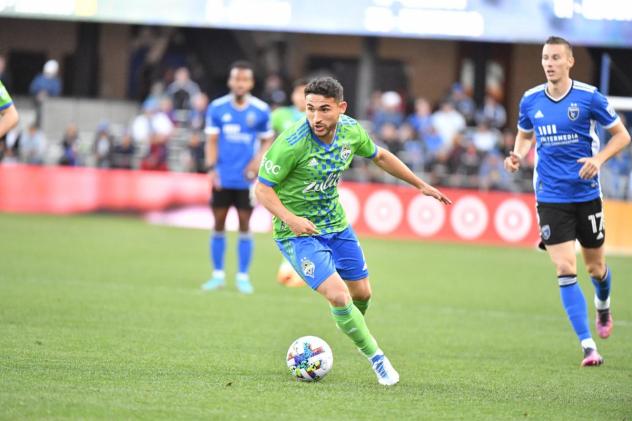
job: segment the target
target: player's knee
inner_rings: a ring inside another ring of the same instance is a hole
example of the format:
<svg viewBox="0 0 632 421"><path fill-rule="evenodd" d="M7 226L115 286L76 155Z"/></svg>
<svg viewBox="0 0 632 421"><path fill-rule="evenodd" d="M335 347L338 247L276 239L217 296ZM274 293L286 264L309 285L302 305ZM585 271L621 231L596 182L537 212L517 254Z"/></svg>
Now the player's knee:
<svg viewBox="0 0 632 421"><path fill-rule="evenodd" d="M586 266L587 271L591 277L599 279L601 279L604 275L606 271L606 267L605 262L595 262L593 263L587 263Z"/></svg>
<svg viewBox="0 0 632 421"><path fill-rule="evenodd" d="M562 260L562 261L555 262L558 276L576 274L576 265L571 261Z"/></svg>
<svg viewBox="0 0 632 421"><path fill-rule="evenodd" d="M351 297L347 289L336 289L332 291L326 296L331 305L335 307L345 307L351 303Z"/></svg>
<svg viewBox="0 0 632 421"><path fill-rule="evenodd" d="M352 298L355 300L366 301L370 300L370 299L372 295L370 288L366 288L358 291L354 291L353 294Z"/></svg>

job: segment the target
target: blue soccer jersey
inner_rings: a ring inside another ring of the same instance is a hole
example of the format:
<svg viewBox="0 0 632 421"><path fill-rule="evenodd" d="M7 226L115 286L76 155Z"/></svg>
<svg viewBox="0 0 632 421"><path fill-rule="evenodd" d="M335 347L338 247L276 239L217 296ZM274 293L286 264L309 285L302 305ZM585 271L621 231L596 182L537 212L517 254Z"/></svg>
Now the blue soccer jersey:
<svg viewBox="0 0 632 421"><path fill-rule="evenodd" d="M592 179L584 180L580 178L579 172L583 164L577 162L578 158L591 157L599 152L600 144L595 128L597 122L607 129L613 127L619 119L614 109L603 95L593 86L573 80L570 89L562 98L555 100L548 95L545 84L537 86L525 92L520 103L518 122L518 129L523 132L535 132L536 140L536 165L533 181L537 202L560 203L584 202L598 198L601 194L598 176Z"/></svg>
<svg viewBox="0 0 632 421"><path fill-rule="evenodd" d="M243 107L237 108L233 100L233 96L229 94L215 100L209 105L206 115L206 134L219 134L216 168L222 187L230 189L248 189L252 181L248 180L244 173L246 167L253 158L259 147L259 140L264 137L271 137L273 134L270 121L270 110L268 105L256 97L250 96Z"/></svg>

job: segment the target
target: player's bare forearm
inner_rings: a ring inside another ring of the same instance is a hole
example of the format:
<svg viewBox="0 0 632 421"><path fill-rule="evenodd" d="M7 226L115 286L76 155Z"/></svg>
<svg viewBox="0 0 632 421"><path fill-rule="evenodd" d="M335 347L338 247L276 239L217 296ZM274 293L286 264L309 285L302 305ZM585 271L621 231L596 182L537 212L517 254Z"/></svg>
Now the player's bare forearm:
<svg viewBox="0 0 632 421"><path fill-rule="evenodd" d="M398 158L390 152L382 148L378 148L378 152L376 156L373 160L378 166L388 173L401 180L406 182L419 190L423 194L432 197L445 204L450 204L452 203L450 199L438 190L422 180L418 177Z"/></svg>
<svg viewBox="0 0 632 421"><path fill-rule="evenodd" d="M373 161L379 167L391 175L419 189L425 186L427 184L414 174L402 161L389 151L388 151L378 146L378 152Z"/></svg>
<svg viewBox="0 0 632 421"><path fill-rule="evenodd" d="M255 195L259 203L260 203L275 216L283 221L285 221L293 215L281 202L273 188L258 181L255 186Z"/></svg>
<svg viewBox="0 0 632 421"><path fill-rule="evenodd" d="M312 222L305 218L296 215L285 207L272 187L266 185L258 181L255 186L255 195L257 199L265 208L282 221L286 223L291 230L297 235L309 235L318 234L319 232L317 228Z"/></svg>
<svg viewBox="0 0 632 421"><path fill-rule="evenodd" d="M0 112L0 137L6 135L10 130L16 126L19 120L19 115L14 105L12 105Z"/></svg>
<svg viewBox="0 0 632 421"><path fill-rule="evenodd" d="M217 160L217 143L219 135L217 134L208 134L205 150L205 162L207 166L211 166L216 164Z"/></svg>
<svg viewBox="0 0 632 421"><path fill-rule="evenodd" d="M531 148L534 142L534 132L523 132L519 130L516 136L513 152L521 159L522 159L527 155Z"/></svg>

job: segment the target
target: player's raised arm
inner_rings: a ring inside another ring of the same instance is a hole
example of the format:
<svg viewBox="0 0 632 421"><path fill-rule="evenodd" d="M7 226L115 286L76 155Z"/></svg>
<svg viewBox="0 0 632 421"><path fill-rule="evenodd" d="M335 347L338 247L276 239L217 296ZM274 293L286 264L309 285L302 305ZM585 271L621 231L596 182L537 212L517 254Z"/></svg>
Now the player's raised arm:
<svg viewBox="0 0 632 421"><path fill-rule="evenodd" d="M520 166L520 161L527 155L533 144L535 139L533 131L529 132L518 130L516 137L513 151L511 151L509 156L504 159L504 166L507 171L512 173L517 171Z"/></svg>
<svg viewBox="0 0 632 421"><path fill-rule="evenodd" d="M422 180L418 177L398 158L390 152L378 146L378 150L376 156L373 158L373 162L385 171L395 177L404 181L418 189L425 195L430 196L445 204L452 204L451 200L437 189Z"/></svg>
<svg viewBox="0 0 632 421"><path fill-rule="evenodd" d="M629 144L631 139L628 131L620 120L614 126L608 129L612 136L611 138L603 149L593 157L587 157L581 158L577 161L583 164L579 172L579 176L583 179L591 179L597 175L602 164L625 148Z"/></svg>
<svg viewBox="0 0 632 421"><path fill-rule="evenodd" d="M272 187L265 185L262 181L257 181L255 188L255 194L258 201L268 210L287 225L296 236L307 235L311 235L320 234L317 228L312 222L305 218L297 216L291 212L285 207Z"/></svg>

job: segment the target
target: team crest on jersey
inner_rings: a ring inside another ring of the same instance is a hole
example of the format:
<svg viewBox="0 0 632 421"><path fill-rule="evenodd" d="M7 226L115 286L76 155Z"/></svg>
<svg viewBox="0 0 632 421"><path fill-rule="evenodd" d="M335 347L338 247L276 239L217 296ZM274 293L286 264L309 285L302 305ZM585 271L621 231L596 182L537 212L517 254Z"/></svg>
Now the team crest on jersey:
<svg viewBox="0 0 632 421"><path fill-rule="evenodd" d="M580 110L579 109L578 105L575 103L571 103L569 107L568 108L568 115L569 119L574 121L575 120L578 118Z"/></svg>
<svg viewBox="0 0 632 421"><path fill-rule="evenodd" d="M551 230L549 225L545 225L541 227L541 236L543 240L547 240L550 238L551 234Z"/></svg>
<svg viewBox="0 0 632 421"><path fill-rule="evenodd" d="M249 127L253 127L255 126L257 117L255 113L253 112L249 112L246 116L246 123Z"/></svg>
<svg viewBox="0 0 632 421"><path fill-rule="evenodd" d="M351 154L351 149L349 145L348 144L344 144L341 149L341 153L340 154L341 158L345 161L347 161Z"/></svg>
<svg viewBox="0 0 632 421"><path fill-rule="evenodd" d="M314 263L308 259L304 257L301 261L301 268L304 275L308 277L314 277L315 267Z"/></svg>

